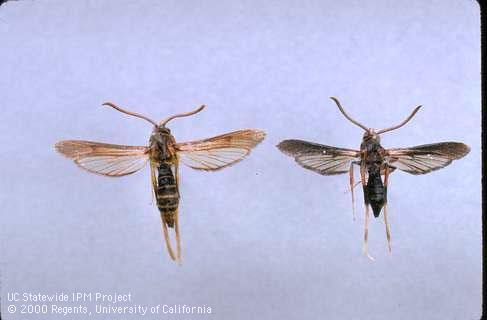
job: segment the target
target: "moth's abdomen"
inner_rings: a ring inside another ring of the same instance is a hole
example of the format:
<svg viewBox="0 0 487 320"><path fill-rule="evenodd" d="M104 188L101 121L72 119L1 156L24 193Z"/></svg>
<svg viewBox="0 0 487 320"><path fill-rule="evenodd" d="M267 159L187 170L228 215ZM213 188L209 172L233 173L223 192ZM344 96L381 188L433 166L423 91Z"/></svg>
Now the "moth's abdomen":
<svg viewBox="0 0 487 320"><path fill-rule="evenodd" d="M379 217L381 211L387 199L387 192L386 188L383 184L381 177L379 173L369 173L369 177L367 183L368 184L364 187L365 203L371 205L373 212L375 217Z"/></svg>
<svg viewBox="0 0 487 320"><path fill-rule="evenodd" d="M179 194L178 189L174 175L170 165L166 163L161 163L158 168L158 181L157 188L155 191L157 201L157 205L160 211L163 221L167 223L168 227L174 227L175 219L179 203Z"/></svg>

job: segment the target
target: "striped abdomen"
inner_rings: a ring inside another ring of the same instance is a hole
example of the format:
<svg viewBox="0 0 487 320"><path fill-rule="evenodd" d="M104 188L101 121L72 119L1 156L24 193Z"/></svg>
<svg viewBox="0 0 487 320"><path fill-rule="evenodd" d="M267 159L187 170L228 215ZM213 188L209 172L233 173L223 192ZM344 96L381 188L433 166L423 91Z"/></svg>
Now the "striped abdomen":
<svg viewBox="0 0 487 320"><path fill-rule="evenodd" d="M168 227L174 227L175 220L179 202L179 194L175 178L172 170L170 165L166 163L162 162L158 168L158 181L157 188L155 191L157 201L157 205L160 211L163 221L167 223Z"/></svg>
<svg viewBox="0 0 487 320"><path fill-rule="evenodd" d="M378 217L387 199L387 190L382 181L380 174L378 170L370 170L367 184L364 188L365 202L366 204L370 204L372 208L375 217Z"/></svg>

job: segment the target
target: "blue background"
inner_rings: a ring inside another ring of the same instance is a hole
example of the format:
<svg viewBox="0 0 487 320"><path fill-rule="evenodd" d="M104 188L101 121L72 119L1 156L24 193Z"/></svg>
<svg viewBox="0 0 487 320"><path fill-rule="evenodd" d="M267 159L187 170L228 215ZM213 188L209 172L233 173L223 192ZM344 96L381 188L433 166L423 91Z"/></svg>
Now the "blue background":
<svg viewBox="0 0 487 320"><path fill-rule="evenodd" d="M7 314L7 292L71 293L75 291L132 292L134 304L211 305L212 315L164 315L168 319L202 318L217 319L474 319L480 316L481 293L480 28L478 3L471 1L202 1L24 1L9 1L0 8L0 142L1 210L0 221L2 317L19 320L21 316ZM152 128L147 123L99 105L108 100L157 120L207 103L208 108L198 115L169 123L177 141L195 140L242 128L264 128L269 135L244 162L220 172L208 173L182 168L180 219L183 245L183 267L170 262L163 244L159 213L151 201L149 169L121 179L104 178L81 171L74 164L54 152L53 145L62 139L81 139L132 145L146 145ZM377 261L371 262L362 255L363 210L361 189L357 188L357 220L353 223L347 175L324 177L301 168L274 147L281 139L296 138L355 149L359 148L363 131L343 118L329 97L337 96L349 113L362 123L378 129L396 124L421 103L424 107L407 126L382 136L383 147L403 147L443 141L463 141L472 148L470 155L446 168L420 177L396 171L390 178L389 210L392 233L392 254L388 254L383 219L372 219L369 229L370 251Z"/></svg>

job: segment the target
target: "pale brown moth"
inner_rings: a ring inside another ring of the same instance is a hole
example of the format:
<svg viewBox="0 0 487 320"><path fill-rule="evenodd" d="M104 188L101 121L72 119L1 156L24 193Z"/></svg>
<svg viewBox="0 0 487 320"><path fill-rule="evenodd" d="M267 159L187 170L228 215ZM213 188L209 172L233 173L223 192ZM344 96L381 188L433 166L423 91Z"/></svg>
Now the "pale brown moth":
<svg viewBox="0 0 487 320"><path fill-rule="evenodd" d="M127 146L79 140L67 140L58 142L55 147L58 152L71 159L81 168L93 173L111 177L118 177L131 174L141 169L149 162L153 192L161 215L163 233L168 253L173 260L181 263L181 243L179 227L179 164L180 160L186 165L196 170L214 171L230 166L240 161L251 152L251 150L265 138L264 130L246 129L228 133L203 140L177 143L166 124L175 118L186 117L197 113L205 109L204 105L191 112L173 115L158 123L142 115L125 110L110 102L102 104L109 106L123 113L146 120L154 126L148 146ZM168 232L170 228L174 229L176 245L176 253L174 253Z"/></svg>
<svg viewBox="0 0 487 320"><path fill-rule="evenodd" d="M416 107L406 119L398 125L376 131L363 125L349 116L336 98L331 97L342 114L350 121L365 131L359 150L339 148L300 140L284 140L277 147L285 154L293 157L298 164L305 168L323 175L332 175L348 173L352 200L353 215L355 220L355 206L354 187L360 182L363 187L365 211L364 244L363 248L364 254L373 260L368 251L368 239L369 205L371 206L375 217L379 217L382 208L384 208L384 220L389 251L391 251L391 239L387 211L387 188L390 173L397 169L415 175L425 174L442 168L448 165L454 160L464 157L471 150L467 145L457 142L443 142L416 146L408 148L384 149L380 143L380 134L397 129L405 125L420 110L421 106ZM353 169L353 165L359 165L361 180L355 185Z"/></svg>

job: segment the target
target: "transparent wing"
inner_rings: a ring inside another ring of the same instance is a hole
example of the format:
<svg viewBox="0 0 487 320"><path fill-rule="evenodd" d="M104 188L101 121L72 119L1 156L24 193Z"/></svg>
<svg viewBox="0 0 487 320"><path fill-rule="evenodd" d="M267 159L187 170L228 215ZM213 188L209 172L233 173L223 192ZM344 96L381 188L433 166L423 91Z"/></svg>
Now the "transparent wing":
<svg viewBox="0 0 487 320"><path fill-rule="evenodd" d="M356 150L332 147L300 140L283 140L277 147L284 153L293 157L298 164L305 168L316 172L323 175L331 175L340 174L348 172L351 161L359 160L360 152Z"/></svg>
<svg viewBox="0 0 487 320"><path fill-rule="evenodd" d="M448 165L454 160L460 159L469 153L470 149L468 146L462 143L454 142L443 142L439 143L416 146L410 148L398 149L390 149L386 151L386 159L389 164L403 171L415 175L425 174L444 167Z"/></svg>
<svg viewBox="0 0 487 320"><path fill-rule="evenodd" d="M211 171L221 169L234 164L241 160L250 153L251 149L261 142L265 137L265 133L260 130L245 129L202 140L175 144L175 148L184 164L194 169Z"/></svg>
<svg viewBox="0 0 487 320"><path fill-rule="evenodd" d="M135 172L141 169L147 162L148 158L147 147L131 146L118 145L78 140L68 140L58 142L55 146L56 150L65 156L71 159L80 167L90 172L106 176L115 177L127 175Z"/></svg>

